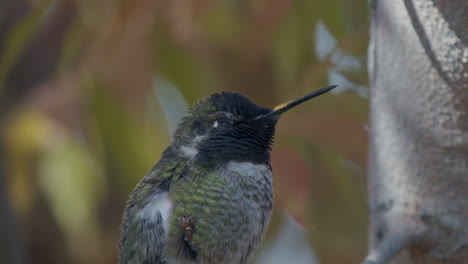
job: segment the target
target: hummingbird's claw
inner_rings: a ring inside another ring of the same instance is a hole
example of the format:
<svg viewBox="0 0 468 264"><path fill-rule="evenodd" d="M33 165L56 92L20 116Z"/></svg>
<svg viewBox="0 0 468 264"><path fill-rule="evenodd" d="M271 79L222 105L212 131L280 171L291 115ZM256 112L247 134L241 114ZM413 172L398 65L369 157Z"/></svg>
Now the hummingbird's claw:
<svg viewBox="0 0 468 264"><path fill-rule="evenodd" d="M179 217L179 223L180 227L184 229L185 232L184 239L187 243L191 243L192 241L193 234L193 230L195 223L195 219L193 216L189 215L190 216L184 215L183 217Z"/></svg>

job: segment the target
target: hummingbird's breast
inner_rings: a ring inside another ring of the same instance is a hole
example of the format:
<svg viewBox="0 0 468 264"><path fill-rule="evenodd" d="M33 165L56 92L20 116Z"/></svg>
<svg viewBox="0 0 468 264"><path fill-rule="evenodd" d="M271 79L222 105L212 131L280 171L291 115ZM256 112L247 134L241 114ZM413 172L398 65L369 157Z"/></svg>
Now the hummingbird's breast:
<svg viewBox="0 0 468 264"><path fill-rule="evenodd" d="M244 263L261 240L270 220L273 205L272 176L270 167L266 165L260 165L247 162L230 162L222 167L202 174L195 177L187 177L173 186L170 198L173 202L173 210L170 218L167 248L169 259L173 259L175 263ZM179 224L179 217L190 215L195 218L192 240L188 245L184 238L184 231ZM196 254L183 254L183 247L189 246ZM194 258L194 262L190 262L189 258Z"/></svg>

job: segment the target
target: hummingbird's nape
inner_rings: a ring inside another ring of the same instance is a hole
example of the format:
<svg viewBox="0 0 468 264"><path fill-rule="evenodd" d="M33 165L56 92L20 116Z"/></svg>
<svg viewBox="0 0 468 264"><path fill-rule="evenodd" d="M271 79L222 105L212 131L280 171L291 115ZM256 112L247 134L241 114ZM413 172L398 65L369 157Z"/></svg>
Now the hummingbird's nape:
<svg viewBox="0 0 468 264"><path fill-rule="evenodd" d="M146 263L151 264L211 264L215 263L232 264L245 264L260 243L269 224L273 208L273 180L270 159L276 124L281 114L302 103L329 91L337 86L330 86L271 109L259 106L246 97L238 93L228 92L216 93L201 100L193 106L179 124L173 136L173 142L163 153L161 158L157 163L139 183L131 193L124 212L122 221L118 264Z"/></svg>
<svg viewBox="0 0 468 264"><path fill-rule="evenodd" d="M313 92L302 97L279 105L274 108L271 112L265 115L260 115L255 118L257 119L266 118L274 115L278 116L287 111L302 103L307 101L313 98L321 95L337 87L339 85L332 85Z"/></svg>

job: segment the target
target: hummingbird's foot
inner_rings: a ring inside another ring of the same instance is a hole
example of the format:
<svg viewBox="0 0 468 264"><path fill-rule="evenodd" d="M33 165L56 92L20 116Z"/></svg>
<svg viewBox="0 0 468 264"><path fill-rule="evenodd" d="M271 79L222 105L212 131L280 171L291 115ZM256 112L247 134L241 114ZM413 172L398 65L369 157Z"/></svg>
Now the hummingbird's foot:
<svg viewBox="0 0 468 264"><path fill-rule="evenodd" d="M195 219L193 216L189 216L185 215L183 217L179 217L179 226L183 228L185 232L184 239L186 242L190 244L192 241L193 234L193 230L195 223Z"/></svg>

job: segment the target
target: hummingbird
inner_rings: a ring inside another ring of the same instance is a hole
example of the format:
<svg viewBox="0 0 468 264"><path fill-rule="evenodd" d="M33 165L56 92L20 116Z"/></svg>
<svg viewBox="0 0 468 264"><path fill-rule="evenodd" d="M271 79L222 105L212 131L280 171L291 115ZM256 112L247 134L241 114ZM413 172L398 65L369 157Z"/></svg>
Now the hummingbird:
<svg viewBox="0 0 468 264"><path fill-rule="evenodd" d="M323 88L300 98L278 106L273 109L261 107L239 93L227 92L216 93L196 103L178 125L174 133L171 145L163 152L160 160L142 179L130 194L123 214L118 263L126 264L244 264L260 243L269 223L273 208L272 171L270 163L270 156L276 124L283 113L308 100L327 92L336 87L335 85Z"/></svg>

